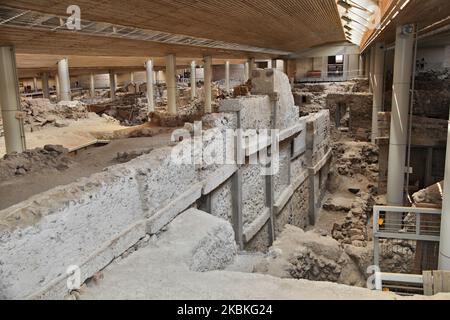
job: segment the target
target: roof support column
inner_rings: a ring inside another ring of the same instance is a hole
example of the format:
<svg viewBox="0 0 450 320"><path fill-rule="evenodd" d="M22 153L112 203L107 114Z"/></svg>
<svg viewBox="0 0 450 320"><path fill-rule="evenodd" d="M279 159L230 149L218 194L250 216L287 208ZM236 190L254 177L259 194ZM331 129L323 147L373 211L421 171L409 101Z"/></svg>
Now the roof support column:
<svg viewBox="0 0 450 320"><path fill-rule="evenodd" d="M204 73L205 73L204 77L205 103L205 107L204 112L207 113L211 113L212 111L212 58L211 56L207 56L205 57L204 58Z"/></svg>
<svg viewBox="0 0 450 320"><path fill-rule="evenodd" d="M191 65L190 83L191 89L191 97L192 101L195 100L197 93L196 94L197 89L196 78L196 62L192 60Z"/></svg>
<svg viewBox="0 0 450 320"><path fill-rule="evenodd" d="M364 72L365 56L361 54L360 53L359 58L358 71L358 75L359 77L363 77L364 76Z"/></svg>
<svg viewBox="0 0 450 320"><path fill-rule="evenodd" d="M244 65L244 82L247 82L250 78L250 73L249 62L245 62Z"/></svg>
<svg viewBox="0 0 450 320"><path fill-rule="evenodd" d="M117 75L113 72L115 71L111 70L109 71L110 89L110 98L113 100L115 100L116 96L116 90L117 82L116 84Z"/></svg>
<svg viewBox="0 0 450 320"><path fill-rule="evenodd" d="M37 78L35 76L33 79L34 92L38 92Z"/></svg>
<svg viewBox="0 0 450 320"><path fill-rule="evenodd" d="M133 83L134 83L134 72L130 72L130 82Z"/></svg>
<svg viewBox="0 0 450 320"><path fill-rule="evenodd" d="M388 204L394 206L404 206L405 176L405 170L407 146L408 134L408 118L410 106L410 95L414 45L414 26L410 25L397 27L395 51L392 106L390 136L388 177L387 196ZM386 217L387 223L390 220L389 215Z"/></svg>
<svg viewBox="0 0 450 320"><path fill-rule="evenodd" d="M226 61L225 66L225 90L228 94L230 91L230 62L228 61Z"/></svg>
<svg viewBox="0 0 450 320"><path fill-rule="evenodd" d="M373 93L373 75L374 71L375 53L375 47L371 47L370 52L370 60L369 77L369 92L372 93Z"/></svg>
<svg viewBox="0 0 450 320"><path fill-rule="evenodd" d="M375 56L373 76L373 104L372 123L372 127L371 142L375 145L376 140L379 136L378 121L378 113L382 111L383 105L384 78L384 64L385 60L384 47L384 43L377 43L374 48Z"/></svg>
<svg viewBox="0 0 450 320"><path fill-rule="evenodd" d="M439 265L439 270L450 271L450 119L449 121L447 141L446 161L445 168L445 175L443 191L443 196L441 224L440 242Z"/></svg>
<svg viewBox="0 0 450 320"><path fill-rule="evenodd" d="M56 90L57 100L60 101L61 95L60 87L60 83L58 74L56 74L55 77L55 84Z"/></svg>
<svg viewBox="0 0 450 320"><path fill-rule="evenodd" d="M173 115L177 115L176 97L177 93L176 74L176 57L174 54L166 55L166 74L167 94L167 98L168 110L169 114Z"/></svg>
<svg viewBox="0 0 450 320"><path fill-rule="evenodd" d="M370 67L370 50L364 54L365 61L364 70L364 75L365 77L369 77Z"/></svg>
<svg viewBox="0 0 450 320"><path fill-rule="evenodd" d="M49 81L49 74L46 72L44 72L41 77L42 82L43 98L48 99L50 98Z"/></svg>
<svg viewBox="0 0 450 320"><path fill-rule="evenodd" d="M148 103L147 105L148 109L148 113L151 113L155 112L155 108L154 89L154 65L153 60L149 59L146 63L146 73L147 93L147 99Z"/></svg>
<svg viewBox="0 0 450 320"><path fill-rule="evenodd" d="M70 84L69 67L68 60L69 59L65 58L58 62L58 73L59 81L60 93L60 97L61 101L71 101L71 91Z"/></svg>
<svg viewBox="0 0 450 320"><path fill-rule="evenodd" d="M25 135L23 120L20 113L21 109L16 63L15 51L14 47L8 46L0 47L0 105L3 122L5 143L6 147L6 153L9 154L16 152L20 153L26 150Z"/></svg>
<svg viewBox="0 0 450 320"><path fill-rule="evenodd" d="M91 98L95 98L96 94L95 87L95 77L94 73L91 73L90 76L90 94Z"/></svg>
<svg viewBox="0 0 450 320"><path fill-rule="evenodd" d="M277 59L272 59L271 62L271 68L273 69L277 69Z"/></svg>
<svg viewBox="0 0 450 320"><path fill-rule="evenodd" d="M249 58L248 62L249 66L249 79L253 78L252 77L253 69L254 71L256 67L255 64L255 58Z"/></svg>

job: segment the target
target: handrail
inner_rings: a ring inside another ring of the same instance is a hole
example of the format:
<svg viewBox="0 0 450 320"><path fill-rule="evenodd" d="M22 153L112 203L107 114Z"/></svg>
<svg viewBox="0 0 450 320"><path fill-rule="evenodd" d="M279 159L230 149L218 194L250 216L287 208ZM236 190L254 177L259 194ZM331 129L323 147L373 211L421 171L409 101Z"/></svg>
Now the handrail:
<svg viewBox="0 0 450 320"><path fill-rule="evenodd" d="M442 210L438 209L414 207L384 206L374 206L373 211L373 229L374 251L374 264L380 266L380 239L410 240L415 241L440 242L440 222L437 218L442 215ZM386 217L382 217L381 212L391 215L391 218ZM424 218L424 214L429 217Z"/></svg>

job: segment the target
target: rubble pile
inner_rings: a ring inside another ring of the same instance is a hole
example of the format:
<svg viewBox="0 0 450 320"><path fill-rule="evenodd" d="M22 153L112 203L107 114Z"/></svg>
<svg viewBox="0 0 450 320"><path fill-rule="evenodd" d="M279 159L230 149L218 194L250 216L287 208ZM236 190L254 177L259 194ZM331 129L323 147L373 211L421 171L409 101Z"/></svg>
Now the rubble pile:
<svg viewBox="0 0 450 320"><path fill-rule="evenodd" d="M342 176L353 177L357 175L362 175L375 184L378 178L379 167L378 166L378 161L379 151L377 146L369 143L359 142L338 142L333 144L334 166L335 172Z"/></svg>
<svg viewBox="0 0 450 320"><path fill-rule="evenodd" d="M109 100L102 103L98 103L93 105L89 105L88 108L91 111L96 113L101 116L107 115L105 116L111 117L117 120L124 125L139 125L145 123L147 119L147 113L146 104L142 103L140 98L140 94L126 94L120 96L114 101Z"/></svg>
<svg viewBox="0 0 450 320"><path fill-rule="evenodd" d="M404 240L382 239L380 242L380 267L383 272L388 272L410 274L414 274L415 262L416 246L414 242Z"/></svg>
<svg viewBox="0 0 450 320"><path fill-rule="evenodd" d="M315 113L327 107L327 97L331 94L338 94L368 92L368 80L362 79L355 79L350 81L337 83L323 83L319 84L313 83L305 83L295 84L292 91L295 99L296 105L301 106L300 111L302 116L306 116L311 113Z"/></svg>
<svg viewBox="0 0 450 320"><path fill-rule="evenodd" d="M413 194L412 198L415 205L433 205L437 207L442 207L442 201L444 186L444 181L435 184L431 186L419 191L414 194Z"/></svg>
<svg viewBox="0 0 450 320"><path fill-rule="evenodd" d="M333 227L332 234L333 238L343 244L349 244L358 247L366 247L369 240L368 228L369 224L369 218L371 215L374 202L373 198L370 194L361 192L358 195L351 205L351 208L347 215L344 223L335 223Z"/></svg>
<svg viewBox="0 0 450 320"><path fill-rule="evenodd" d="M197 99L190 104L183 106L178 107L177 115L170 115L165 107L158 106L155 113L151 116L152 122L162 127L179 127L183 126L187 122L192 123L196 121L200 121L204 114L204 103ZM217 109L219 105L213 104L213 109Z"/></svg>
<svg viewBox="0 0 450 320"><path fill-rule="evenodd" d="M305 279L313 281L325 281L357 286L364 286L366 282L364 274L360 272L360 268L349 256L342 245L332 238L313 231L306 232L299 228L287 224L280 237L274 244L265 260L255 267L256 272L283 278Z"/></svg>
<svg viewBox="0 0 450 320"><path fill-rule="evenodd" d="M61 146L47 145L42 148L37 148L32 150L28 150L22 153L14 153L4 156L0 161L0 180L4 181L18 176L23 176L35 172L46 170L55 170L62 171L68 169L72 162L69 158L68 155L69 150Z"/></svg>
<svg viewBox="0 0 450 320"><path fill-rule="evenodd" d="M236 97L243 96L247 96L251 94L252 84L250 78L245 84L234 86L233 92L233 96Z"/></svg>
<svg viewBox="0 0 450 320"><path fill-rule="evenodd" d="M46 127L66 127L73 121L81 119L85 119L89 117L89 113L85 104L79 101L66 101L55 104L47 99L27 99L23 98L21 101L21 107L24 114L24 124L26 132L33 132L38 131ZM2 120L0 117L0 136L3 136L3 127Z"/></svg>
<svg viewBox="0 0 450 320"><path fill-rule="evenodd" d="M141 156L146 154L150 154L154 149L152 148L147 150L141 151L137 151L121 152L117 153L117 155L114 159L116 162L121 163L126 163Z"/></svg>
<svg viewBox="0 0 450 320"><path fill-rule="evenodd" d="M353 80L354 84L353 89L352 87L351 92L356 93L360 93L369 92L369 80L367 79L355 79Z"/></svg>

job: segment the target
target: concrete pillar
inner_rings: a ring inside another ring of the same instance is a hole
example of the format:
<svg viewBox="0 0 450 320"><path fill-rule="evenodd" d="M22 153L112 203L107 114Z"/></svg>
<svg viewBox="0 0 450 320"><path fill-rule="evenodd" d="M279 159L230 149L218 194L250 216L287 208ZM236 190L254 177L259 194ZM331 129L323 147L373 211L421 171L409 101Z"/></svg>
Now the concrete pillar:
<svg viewBox="0 0 450 320"><path fill-rule="evenodd" d="M49 81L49 75L47 72L43 72L42 77L41 76L42 82L43 98L49 99L50 98Z"/></svg>
<svg viewBox="0 0 450 320"><path fill-rule="evenodd" d="M191 95L191 99L194 100L195 100L197 94L196 79L196 63L197 62L193 61L191 63L191 73L190 77Z"/></svg>
<svg viewBox="0 0 450 320"><path fill-rule="evenodd" d="M33 79L34 92L38 92L37 78L35 76Z"/></svg>
<svg viewBox="0 0 450 320"><path fill-rule="evenodd" d="M286 74L288 74L288 59L284 59L283 62L283 72Z"/></svg>
<svg viewBox="0 0 450 320"><path fill-rule="evenodd" d="M21 108L16 63L15 51L14 47L8 46L4 46L0 48L0 105L3 123L4 135L7 155L8 154L16 152L20 153L26 150L25 135L23 120L20 114Z"/></svg>
<svg viewBox="0 0 450 320"><path fill-rule="evenodd" d="M250 69L249 64L247 61L244 65L244 82L247 82L250 78Z"/></svg>
<svg viewBox="0 0 450 320"><path fill-rule="evenodd" d="M148 113L150 113L155 112L155 108L154 87L154 65L153 60L148 60L146 63L146 79L147 87Z"/></svg>
<svg viewBox="0 0 450 320"><path fill-rule="evenodd" d="M225 66L225 90L228 94L230 91L230 62L228 61L226 61Z"/></svg>
<svg viewBox="0 0 450 320"><path fill-rule="evenodd" d="M71 93L70 84L69 67L68 60L69 59L65 58L58 62L58 75L59 79L60 95L60 100L63 101L71 101Z"/></svg>
<svg viewBox="0 0 450 320"><path fill-rule="evenodd" d="M60 101L61 99L61 91L59 77L57 73L55 76L55 82L56 90L57 100Z"/></svg>
<svg viewBox="0 0 450 320"><path fill-rule="evenodd" d="M166 74L167 94L167 98L168 110L169 114L173 115L177 115L176 97L177 91L176 76L176 56L173 54L169 54L171 55L166 56Z"/></svg>
<svg viewBox="0 0 450 320"><path fill-rule="evenodd" d="M350 70L350 58L348 54L344 55L344 79L347 80L351 77Z"/></svg>
<svg viewBox="0 0 450 320"><path fill-rule="evenodd" d="M364 76L365 56L361 54L359 56L358 74L359 77L363 77Z"/></svg>
<svg viewBox="0 0 450 320"><path fill-rule="evenodd" d="M370 67L370 49L369 51L365 53L364 58L365 56L364 76L367 77L369 77Z"/></svg>
<svg viewBox="0 0 450 320"><path fill-rule="evenodd" d="M91 98L95 98L96 97L95 86L95 77L94 73L91 73L90 76L90 94Z"/></svg>
<svg viewBox="0 0 450 320"><path fill-rule="evenodd" d="M439 270L450 271L450 120L449 120L447 140L446 162L445 169L445 176L443 190L442 217L441 220L440 246L439 261Z"/></svg>
<svg viewBox="0 0 450 320"><path fill-rule="evenodd" d="M377 138L379 137L378 120L378 113L384 111L382 110L383 104L384 78L384 63L385 57L384 48L385 48L383 43L377 43L374 47L375 56L373 76L373 104L372 123L372 127L371 142L375 143Z"/></svg>
<svg viewBox="0 0 450 320"><path fill-rule="evenodd" d="M119 89L118 88L118 77L117 73L114 73L114 78L115 90Z"/></svg>
<svg viewBox="0 0 450 320"><path fill-rule="evenodd" d="M374 71L375 53L375 49L373 46L370 50L370 60L369 77L369 92L372 93L373 93L373 75Z"/></svg>
<svg viewBox="0 0 450 320"><path fill-rule="evenodd" d="M249 68L249 79L253 78L252 77L253 69L254 71L256 67L255 64L255 59L253 58L249 58L248 62Z"/></svg>
<svg viewBox="0 0 450 320"><path fill-rule="evenodd" d="M130 72L130 82L133 83L134 83L134 73L132 72Z"/></svg>
<svg viewBox="0 0 450 320"><path fill-rule="evenodd" d="M271 68L273 69L277 69L277 59L272 59L271 62Z"/></svg>
<svg viewBox="0 0 450 320"><path fill-rule="evenodd" d="M204 73L205 73L204 77L205 103L205 110L204 108L205 113L211 113L212 111L212 57L210 56L206 56L208 57L204 57Z"/></svg>
<svg viewBox="0 0 450 320"><path fill-rule="evenodd" d="M110 98L113 100L115 100L116 96L116 91L117 85L116 81L117 79L117 75L113 72L115 71L110 70L109 72L110 88Z"/></svg>
<svg viewBox="0 0 450 320"><path fill-rule="evenodd" d="M328 56L324 56L323 58L322 56L322 67L321 72L322 70L321 78L322 80L326 81L328 77Z"/></svg>
<svg viewBox="0 0 450 320"><path fill-rule="evenodd" d="M388 176L387 197L388 205L399 206L404 206L405 171L406 157L408 136L410 101L410 95L414 45L414 27L410 26L397 27L396 36L395 55L394 66L392 106L390 136Z"/></svg>

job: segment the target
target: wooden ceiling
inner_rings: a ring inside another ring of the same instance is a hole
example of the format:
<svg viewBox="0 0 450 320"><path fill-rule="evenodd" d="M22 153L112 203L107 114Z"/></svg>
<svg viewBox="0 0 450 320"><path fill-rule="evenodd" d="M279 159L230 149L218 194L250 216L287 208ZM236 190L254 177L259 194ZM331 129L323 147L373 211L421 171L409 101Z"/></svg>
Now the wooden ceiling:
<svg viewBox="0 0 450 320"><path fill-rule="evenodd" d="M1 5L64 16L69 5L77 4L81 9L81 19L99 22L106 22L121 25L223 41L291 52L296 52L306 48L333 42L346 41L341 24L335 0L179 0L112 0L104 1L82 0L0 0ZM38 41L44 41L58 54L68 54L63 50L71 49L81 54L94 55L105 54L108 49L111 55L131 55L144 56L150 54L155 56L172 51L178 54L190 54L189 49L152 43L147 45L139 41L132 41L128 43L114 39L97 40L99 45L93 44L94 39L78 39L76 34L60 36L56 33L31 32L30 38L5 28L1 28L0 42L12 41L16 44L18 52L29 53L49 53ZM224 51L221 56L231 56L230 52ZM221 53L210 50L214 54ZM242 56L242 52L236 54Z"/></svg>
<svg viewBox="0 0 450 320"><path fill-rule="evenodd" d="M407 24L414 23L418 25L419 30L427 27L433 25L433 26L427 29L427 32L434 30L445 25L450 24L450 0L411 0L407 5L384 30L372 43L379 42L383 42L390 44L395 42L396 27ZM404 2L403 0L381 0L383 16L387 16L396 7L400 7ZM362 45L363 49L374 32L374 31L369 31L365 36Z"/></svg>

